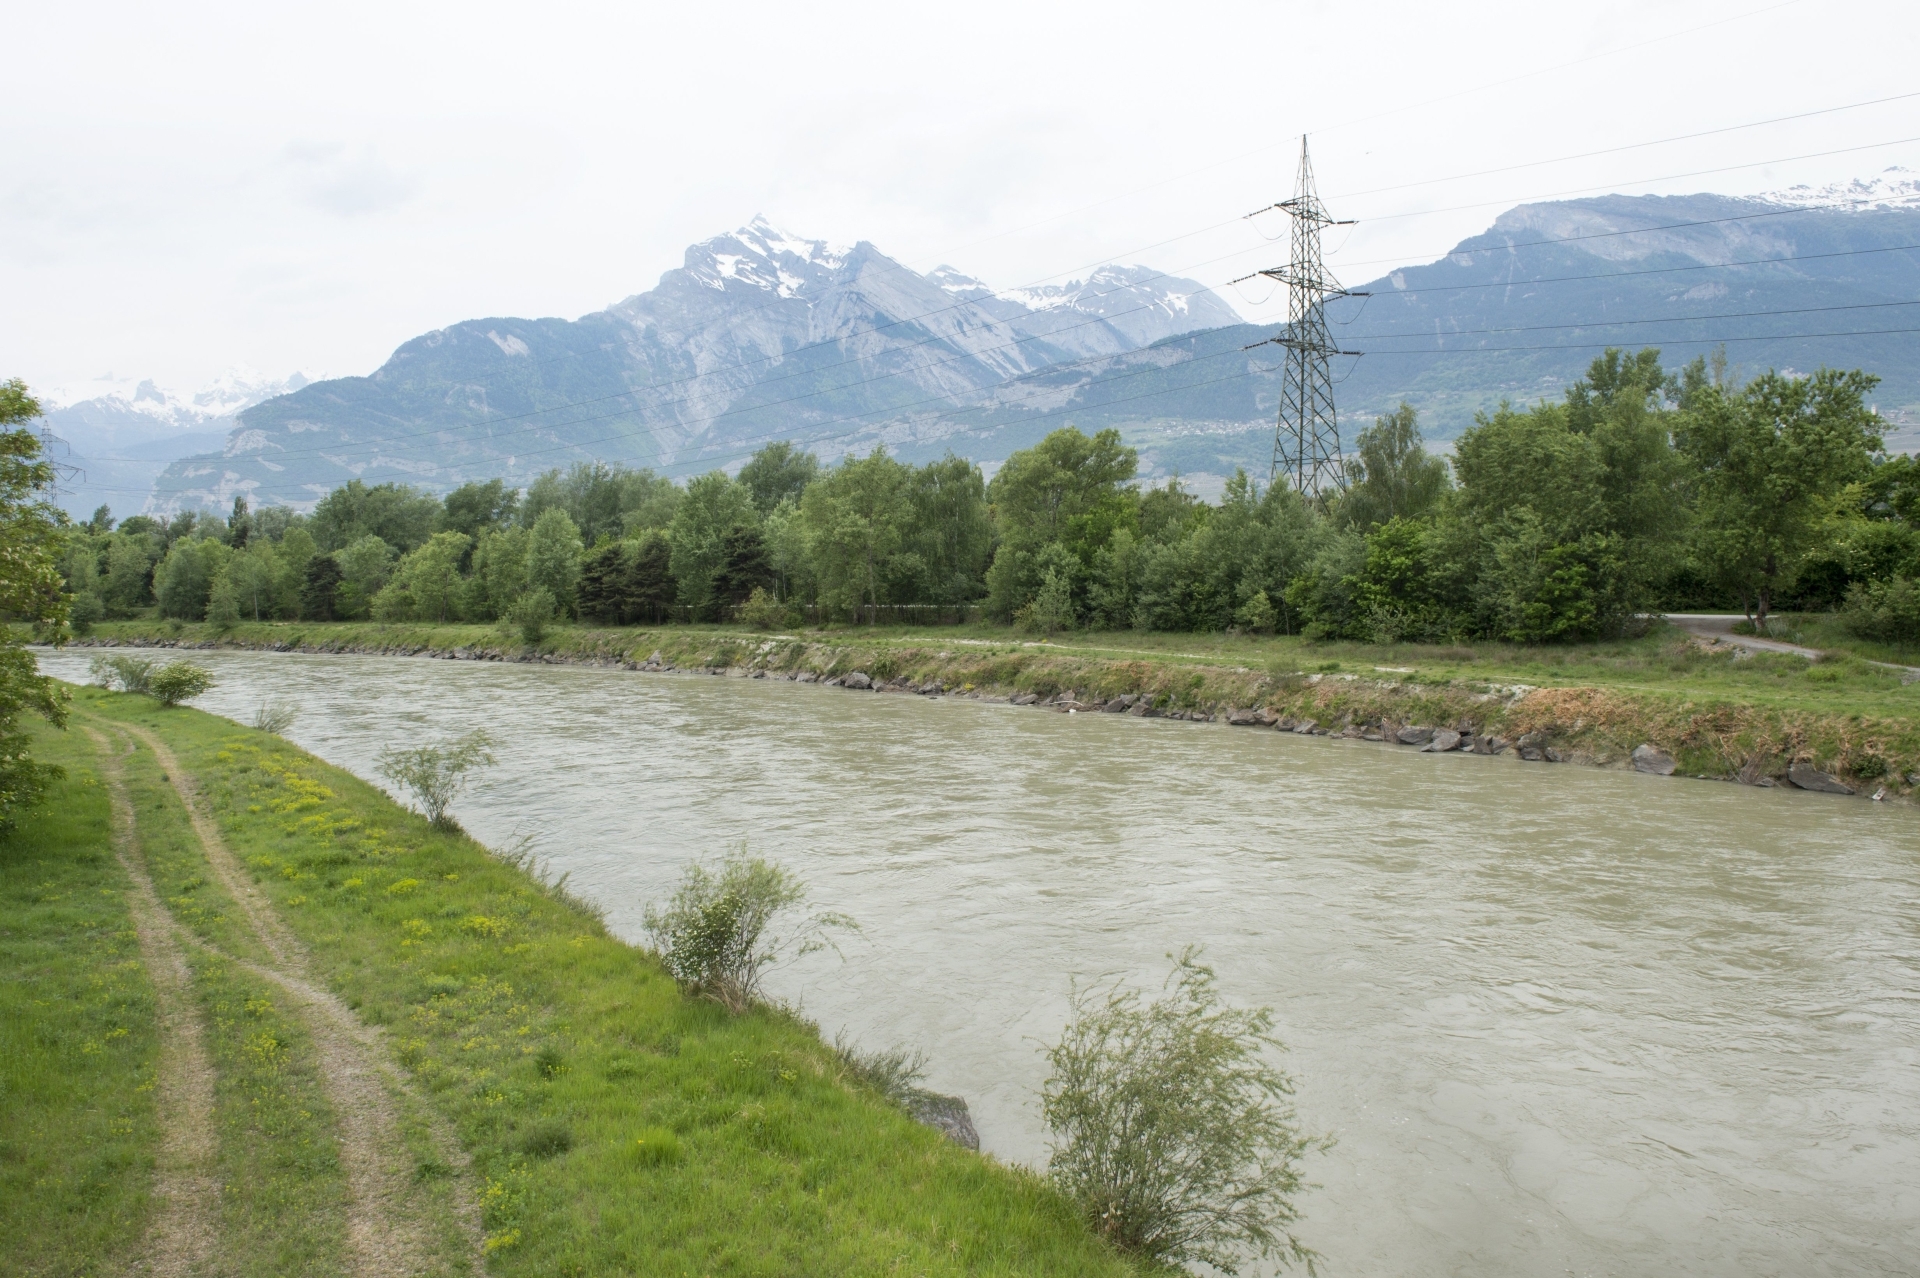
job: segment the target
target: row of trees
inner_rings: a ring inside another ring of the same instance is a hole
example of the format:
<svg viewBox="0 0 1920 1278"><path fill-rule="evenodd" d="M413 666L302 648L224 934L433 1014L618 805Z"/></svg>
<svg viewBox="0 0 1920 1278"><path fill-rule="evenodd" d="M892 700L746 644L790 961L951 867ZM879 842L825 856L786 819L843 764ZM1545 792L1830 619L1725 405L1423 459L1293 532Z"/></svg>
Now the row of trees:
<svg viewBox="0 0 1920 1278"><path fill-rule="evenodd" d="M589 462L545 474L521 492L489 480L436 498L403 486L348 483L303 516L282 508L130 519L116 527L104 509L71 539L64 567L79 621L157 609L183 619L543 620L558 615L612 623L751 616L775 623L799 603L847 617L869 604L980 604L988 616L1040 628L1250 629L1381 640L1483 637L1538 643L1613 633L1655 607L1744 606L1761 620L1777 606L1846 607L1858 626L1893 638L1919 625L1920 537L1914 532L1916 477L1911 458L1884 458L1865 373L1768 374L1740 385L1700 359L1674 376L1651 350L1607 353L1557 402L1486 414L1457 441L1451 465L1425 453L1413 410L1405 405L1360 434L1344 494L1322 504L1235 474L1218 503L1202 502L1178 483L1139 485L1136 454L1112 431L1061 430L1011 457L992 478L958 456L915 467L878 452L827 468L786 442L764 448L734 477L713 471L681 486L648 472Z"/></svg>

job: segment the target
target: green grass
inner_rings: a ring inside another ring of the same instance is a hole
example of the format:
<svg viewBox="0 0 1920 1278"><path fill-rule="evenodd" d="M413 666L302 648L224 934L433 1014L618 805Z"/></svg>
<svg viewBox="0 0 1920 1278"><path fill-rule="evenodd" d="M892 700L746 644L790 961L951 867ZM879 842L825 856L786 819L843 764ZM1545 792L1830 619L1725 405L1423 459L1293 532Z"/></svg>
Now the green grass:
<svg viewBox="0 0 1920 1278"><path fill-rule="evenodd" d="M1142 632L1066 632L1044 640L997 625L822 628L789 632L814 647L883 652L949 651L957 658L1020 654L1057 655L1106 662L1247 669L1260 672L1334 672L1395 681L1464 682L1607 688L1674 698L1716 697L1757 705L1824 713L1920 716L1920 684L1903 684L1899 675L1858 661L1810 662L1794 656L1703 652L1666 625L1640 638L1581 644L1537 646L1485 643L1451 645L1316 643L1294 637ZM379 649L403 652L473 648L518 654L526 648L496 626L351 623L248 623L220 637L204 627L131 620L97 625L100 640L169 639L260 647L280 644L330 650ZM656 648L685 663L726 648L749 653L768 636L731 626L616 627L558 625L540 649L560 656L644 658ZM1875 660L1894 660L1898 655L1847 638L1832 618L1795 618L1815 645Z"/></svg>
<svg viewBox="0 0 1920 1278"><path fill-rule="evenodd" d="M153 992L146 979L126 902L126 878L109 845L110 808L84 737L43 727L32 730L35 756L64 765L68 776L0 844L0 1238L5 1238L7 1272L30 1275L88 1275L124 1272L144 1227L157 1139L154 1092L157 1045Z"/></svg>
<svg viewBox="0 0 1920 1278"><path fill-rule="evenodd" d="M236 1276L329 1275L347 1271L344 1226L347 1195L330 1113L322 1093L310 1044L298 1019L279 1007L279 990L224 957L191 955L196 990L207 1016L209 1050L219 1077L215 1092L222 1272Z"/></svg>
<svg viewBox="0 0 1920 1278"><path fill-rule="evenodd" d="M1863 659L1907 666L1920 666L1920 647L1882 643L1863 639L1851 633L1836 614L1815 613L1811 614L1784 614L1770 620L1770 633L1794 636L1789 641L1826 650L1844 652Z"/></svg>
<svg viewBox="0 0 1920 1278"><path fill-rule="evenodd" d="M1545 647L1506 645L1369 645L1233 635L1071 632L1044 640L997 627L809 629L776 636L716 625L645 628L557 627L540 651L564 660L638 662L656 650L679 667L743 667L898 675L998 693L1075 691L1085 697L1145 692L1160 706L1210 712L1229 706L1262 706L1325 724L1395 722L1471 725L1506 736L1543 731L1562 753L1584 762L1619 765L1636 745L1649 741L1675 753L1687 774L1726 778L1754 768L1777 779L1793 759L1806 758L1865 787L1910 792L1906 776L1920 774L1920 684L1849 654L1814 662L1795 655L1705 649L1664 624L1637 639ZM476 649L513 659L530 653L498 627L273 623L245 624L227 634L148 621L100 625L99 638L394 653ZM1541 690L1515 699L1516 688Z"/></svg>
<svg viewBox="0 0 1920 1278"><path fill-rule="evenodd" d="M733 1019L714 1004L686 999L650 957L610 937L596 919L459 834L434 831L369 786L272 737L190 710L159 711L149 699L79 690L76 713L136 721L163 735L205 789L231 846L312 952L316 970L369 1021L386 1026L395 1049L432 1104L452 1121L475 1162L492 1271L507 1274L1128 1274L1040 1179L954 1146L853 1081L811 1026L770 1008ZM269 1014L250 1020L244 982L202 968L233 1096L273 1082L246 1075L245 1048ZM256 1135L284 1122L289 1141L253 1172L268 1182L278 1167L297 1188L303 1105L288 1073L286 1100L253 1121ZM161 890L211 938L230 926L222 900L182 863ZM156 775L135 774L136 802L155 839L181 815L168 809ZM245 1222L264 1223L285 1194L262 1187L240 1209ZM328 1166L314 1158L309 1183L324 1190ZM287 1061L299 1056L297 1037L287 1038ZM446 1174L423 1159L423 1176Z"/></svg>
<svg viewBox="0 0 1920 1278"><path fill-rule="evenodd" d="M299 1019L283 1012L279 991L229 958L259 960L265 957L232 903L214 882L186 811L150 752L139 748L122 762L148 872L164 905L188 931L222 952L184 946L215 1076L216 1177L220 1191L218 1256L221 1272L237 1278L337 1274L345 1268L344 1229L346 1191L330 1114Z"/></svg>

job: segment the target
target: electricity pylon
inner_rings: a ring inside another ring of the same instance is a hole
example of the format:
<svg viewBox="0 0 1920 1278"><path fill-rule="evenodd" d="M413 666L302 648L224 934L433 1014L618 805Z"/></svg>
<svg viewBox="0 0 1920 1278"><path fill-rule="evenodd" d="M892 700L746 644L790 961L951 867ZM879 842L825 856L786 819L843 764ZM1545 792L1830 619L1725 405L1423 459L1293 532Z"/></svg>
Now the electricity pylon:
<svg viewBox="0 0 1920 1278"><path fill-rule="evenodd" d="M1332 356L1360 354L1339 349L1329 333L1324 304L1330 298L1368 295L1343 289L1327 270L1322 259L1321 232L1325 226L1353 224L1332 219L1317 195L1306 139L1303 134L1295 197L1247 216L1251 217L1279 208L1291 218L1291 253L1288 267L1266 269L1253 273L1284 283L1288 290L1288 324L1283 333L1246 349L1272 343L1286 349L1275 441L1269 483L1288 482L1305 497L1318 497L1330 490L1344 491L1345 481L1330 365Z"/></svg>

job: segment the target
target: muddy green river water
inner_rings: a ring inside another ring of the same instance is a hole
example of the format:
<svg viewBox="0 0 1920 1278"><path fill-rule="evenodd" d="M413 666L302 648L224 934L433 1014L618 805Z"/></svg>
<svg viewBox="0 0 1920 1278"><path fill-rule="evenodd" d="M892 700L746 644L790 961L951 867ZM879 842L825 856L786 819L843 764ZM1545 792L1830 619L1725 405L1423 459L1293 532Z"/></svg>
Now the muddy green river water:
<svg viewBox="0 0 1920 1278"><path fill-rule="evenodd" d="M1920 1273L1920 813L1851 799L1188 724L690 675L410 659L197 653L220 681L199 706L246 721L268 694L302 706L291 740L365 777L380 747L485 726L500 738L499 763L455 809L475 836L497 846L522 835L632 939L645 902L666 895L687 859L742 843L799 871L820 906L853 915L863 930L842 947L776 972L771 991L866 1046L912 1045L931 1055L930 1085L967 1098L987 1149L1038 1166L1046 1154L1036 1095L1073 979L1120 975L1157 986L1169 952L1199 941L1231 998L1275 1007L1306 1124L1339 1140L1313 1160L1303 1235L1337 1275L1796 1275ZM48 672L83 682L88 653L42 654Z"/></svg>

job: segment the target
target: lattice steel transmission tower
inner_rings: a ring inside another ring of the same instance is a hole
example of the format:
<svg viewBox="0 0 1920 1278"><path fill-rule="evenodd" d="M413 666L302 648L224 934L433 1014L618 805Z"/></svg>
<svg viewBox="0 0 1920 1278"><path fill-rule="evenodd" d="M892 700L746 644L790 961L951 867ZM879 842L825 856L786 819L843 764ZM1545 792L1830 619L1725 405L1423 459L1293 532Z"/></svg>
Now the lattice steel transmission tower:
<svg viewBox="0 0 1920 1278"><path fill-rule="evenodd" d="M1306 497L1318 497L1329 490L1344 491L1345 483L1330 362L1333 356L1360 354L1339 349L1328 329L1324 307L1328 298L1368 295L1343 289L1327 270L1322 259L1321 233L1324 226L1353 224L1332 219L1317 195L1306 139L1303 134L1295 197L1247 216L1251 217L1279 208L1291 218L1291 253L1288 267L1265 269L1243 278L1268 277L1286 285L1289 299L1287 329L1280 335L1246 348L1275 343L1286 350L1270 483L1288 482Z"/></svg>

